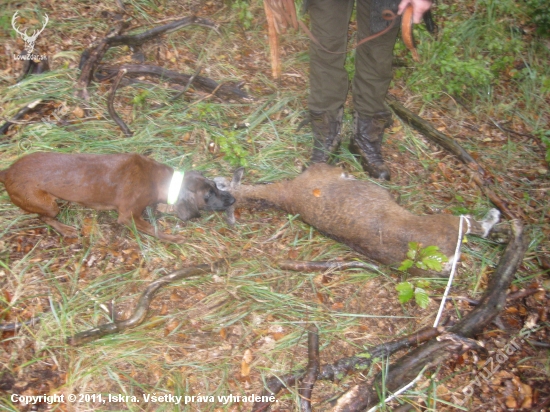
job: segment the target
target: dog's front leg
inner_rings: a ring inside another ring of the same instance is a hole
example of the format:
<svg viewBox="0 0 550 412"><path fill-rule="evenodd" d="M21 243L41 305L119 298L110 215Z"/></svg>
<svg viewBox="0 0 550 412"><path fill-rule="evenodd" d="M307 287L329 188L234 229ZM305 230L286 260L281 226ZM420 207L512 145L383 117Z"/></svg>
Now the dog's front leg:
<svg viewBox="0 0 550 412"><path fill-rule="evenodd" d="M175 243L184 243L186 239L181 236L175 235L171 235L155 229L152 225L145 221L141 216L141 214L137 215L128 214L119 214L118 223L131 227L134 225L139 231L158 238L159 240Z"/></svg>

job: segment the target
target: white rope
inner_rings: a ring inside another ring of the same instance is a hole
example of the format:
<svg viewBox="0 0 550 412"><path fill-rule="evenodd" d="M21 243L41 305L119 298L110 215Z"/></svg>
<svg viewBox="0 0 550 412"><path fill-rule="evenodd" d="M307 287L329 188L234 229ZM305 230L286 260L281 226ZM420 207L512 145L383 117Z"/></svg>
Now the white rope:
<svg viewBox="0 0 550 412"><path fill-rule="evenodd" d="M427 364L419 373L414 380L391 395L384 400L384 404L392 400L407 390L415 384L422 376L424 372L427 368ZM378 406L375 406L370 409L366 412L373 412L378 409Z"/></svg>
<svg viewBox="0 0 550 412"><path fill-rule="evenodd" d="M462 237L462 232L463 220L467 217L460 215L458 235L457 244L455 250L455 254L453 260L448 282L442 298L442 299L435 321L433 327L437 327L443 311L446 301L448 295L454 278L456 268L456 264L460 256L460 249ZM467 219L468 227L470 222Z"/></svg>

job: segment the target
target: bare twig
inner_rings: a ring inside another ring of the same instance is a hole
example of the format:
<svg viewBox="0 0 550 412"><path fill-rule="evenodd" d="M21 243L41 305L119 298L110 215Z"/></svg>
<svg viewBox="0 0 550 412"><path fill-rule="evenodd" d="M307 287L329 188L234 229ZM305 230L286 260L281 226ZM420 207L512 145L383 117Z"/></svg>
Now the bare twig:
<svg viewBox="0 0 550 412"><path fill-rule="evenodd" d="M25 326L33 326L39 323L40 321L40 316L36 316L26 321L20 322L6 323L0 324L0 332L3 332L16 331L24 327Z"/></svg>
<svg viewBox="0 0 550 412"><path fill-rule="evenodd" d="M374 265L356 261L345 262L333 261L305 261L283 260L278 262L278 267L284 270L301 271L299 272L308 271L322 271L332 269L336 269L340 270L356 268L365 269L372 269L377 267Z"/></svg>
<svg viewBox="0 0 550 412"><path fill-rule="evenodd" d="M172 101L176 100L180 97L185 93L187 92L195 78L199 75L203 67L199 66L198 66L195 72L189 79L187 83L184 88L170 99Z"/></svg>
<svg viewBox="0 0 550 412"><path fill-rule="evenodd" d="M127 137L132 137L133 133L119 116L116 112L114 108L114 101L117 89L118 89L120 82L126 73L126 69L121 69L114 80L112 86L110 94L108 100L108 105L107 103L109 113L112 118L122 130Z"/></svg>
<svg viewBox="0 0 550 412"><path fill-rule="evenodd" d="M314 385L317 379L319 371L319 333L318 329L314 324L308 328L308 363L304 377L301 383L301 387L299 391L301 411L304 412L311 412L311 397Z"/></svg>
<svg viewBox="0 0 550 412"><path fill-rule="evenodd" d="M146 318L150 304L156 293L160 288L172 282L193 276L203 275L223 266L227 261L221 260L211 265L207 264L203 264L175 271L152 282L150 284L142 294L139 299L134 312L129 318L123 321L117 321L110 323L101 325L95 328L77 334L67 339L67 345L77 346L99 338L108 334L116 333L141 324Z"/></svg>
<svg viewBox="0 0 550 412"><path fill-rule="evenodd" d="M17 120L21 119L24 116L28 113L35 111L42 107L46 102L41 99L35 101L28 104L21 109L9 120L4 123L0 128L0 135L4 135L13 124L17 124Z"/></svg>
<svg viewBox="0 0 550 412"><path fill-rule="evenodd" d="M110 46L109 41L109 36L114 37L120 34L124 29L128 27L129 23L127 20L118 24L114 31L108 36L84 51L81 58L80 64L81 72L76 84L76 97L83 99L85 101L89 101L89 96L87 88L91 81L96 68L105 53Z"/></svg>
<svg viewBox="0 0 550 412"><path fill-rule="evenodd" d="M127 70L127 77L138 76L152 76L159 77L166 80L183 85L187 84L192 76L152 65L138 64L134 65L128 64L129 65L111 66L104 65L98 70L103 74L96 76L98 80L103 81L114 77L122 69ZM249 101L253 100L247 93L240 89L240 85L234 85L227 83L219 84L211 79L197 75L193 81L193 86L222 98Z"/></svg>

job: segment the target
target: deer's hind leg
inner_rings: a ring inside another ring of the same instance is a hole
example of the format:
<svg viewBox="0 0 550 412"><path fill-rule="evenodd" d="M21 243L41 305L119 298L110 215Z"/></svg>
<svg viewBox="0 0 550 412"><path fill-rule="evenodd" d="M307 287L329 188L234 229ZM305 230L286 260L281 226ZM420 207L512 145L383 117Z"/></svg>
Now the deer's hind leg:
<svg viewBox="0 0 550 412"><path fill-rule="evenodd" d="M467 221L463 225L464 233L476 235L481 237L486 238L489 234L494 225L498 223L500 219L500 212L496 209L490 209L483 219L479 221L477 221L470 217L466 217Z"/></svg>

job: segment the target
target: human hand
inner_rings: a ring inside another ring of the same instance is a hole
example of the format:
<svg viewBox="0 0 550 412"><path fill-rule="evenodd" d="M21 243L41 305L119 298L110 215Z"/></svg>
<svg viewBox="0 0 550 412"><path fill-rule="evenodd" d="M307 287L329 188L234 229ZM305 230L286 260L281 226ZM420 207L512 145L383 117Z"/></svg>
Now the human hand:
<svg viewBox="0 0 550 412"><path fill-rule="evenodd" d="M431 8L432 2L431 0L401 0L398 9L398 15L401 15L409 4L413 6L413 23L417 24L420 23L425 12Z"/></svg>

